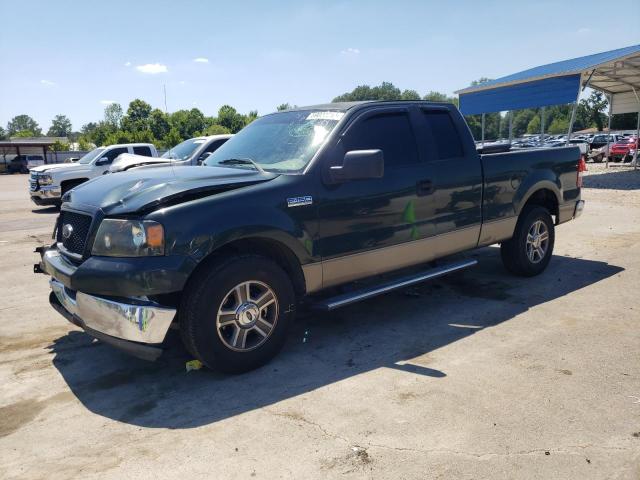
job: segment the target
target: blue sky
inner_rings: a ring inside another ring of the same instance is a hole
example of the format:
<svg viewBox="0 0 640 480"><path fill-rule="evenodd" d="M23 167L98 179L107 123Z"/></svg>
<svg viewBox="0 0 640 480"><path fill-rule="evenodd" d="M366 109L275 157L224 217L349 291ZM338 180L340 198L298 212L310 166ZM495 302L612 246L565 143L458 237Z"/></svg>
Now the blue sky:
<svg viewBox="0 0 640 480"><path fill-rule="evenodd" d="M46 130L55 114L67 114L76 129L87 122L101 119L105 102L115 101L125 106L136 96L164 110L162 88L166 84L168 111L195 106L212 116L222 104L228 103L244 113L255 108L262 114L272 112L280 102L302 105L326 102L360 84L376 84L389 80L402 89L414 89L423 94L430 90L451 93L481 76L496 77L544 63L640 43L640 9L637 0L617 0L607 6L601 2L579 1L534 2L526 1L286 1L238 2L112 0L108 1L30 1L0 0L0 57L3 72L0 76L0 126L15 115L27 112Z"/></svg>

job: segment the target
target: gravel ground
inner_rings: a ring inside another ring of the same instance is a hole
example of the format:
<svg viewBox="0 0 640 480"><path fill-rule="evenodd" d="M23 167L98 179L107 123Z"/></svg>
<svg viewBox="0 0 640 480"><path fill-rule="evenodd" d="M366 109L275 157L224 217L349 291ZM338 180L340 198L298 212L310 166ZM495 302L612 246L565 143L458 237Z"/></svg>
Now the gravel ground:
<svg viewBox="0 0 640 480"><path fill-rule="evenodd" d="M587 203L582 218L557 228L555 256L545 274L527 280L508 275L500 265L498 248L486 248L474 253L480 262L477 268L405 291L393 293L333 313L300 318L283 353L268 366L243 376L226 376L204 371L185 373L186 354L177 344L161 362L149 363L131 358L89 338L49 308L47 277L32 274L33 248L49 240L56 211L33 208L28 199L26 176L0 176L0 269L4 286L0 316L0 479L322 478L435 478L640 479L640 308L637 294L640 276L640 171L589 164L583 196Z"/></svg>

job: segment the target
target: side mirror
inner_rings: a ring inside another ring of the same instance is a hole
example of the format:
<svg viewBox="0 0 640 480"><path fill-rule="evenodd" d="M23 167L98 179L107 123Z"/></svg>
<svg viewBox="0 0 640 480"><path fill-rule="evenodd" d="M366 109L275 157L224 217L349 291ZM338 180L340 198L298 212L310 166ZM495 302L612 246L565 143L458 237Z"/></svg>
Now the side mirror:
<svg viewBox="0 0 640 480"><path fill-rule="evenodd" d="M374 149L370 150L353 150L346 153L344 157L342 165L330 167L330 173L331 179L337 182L341 182L351 180L382 178L384 174L384 158L383 151L379 149Z"/></svg>
<svg viewBox="0 0 640 480"><path fill-rule="evenodd" d="M101 166L105 165L109 163L109 159L106 157L102 157L96 161L96 166Z"/></svg>
<svg viewBox="0 0 640 480"><path fill-rule="evenodd" d="M197 161L197 164L200 165L211 155L212 155L213 152L204 152L204 153L200 155Z"/></svg>

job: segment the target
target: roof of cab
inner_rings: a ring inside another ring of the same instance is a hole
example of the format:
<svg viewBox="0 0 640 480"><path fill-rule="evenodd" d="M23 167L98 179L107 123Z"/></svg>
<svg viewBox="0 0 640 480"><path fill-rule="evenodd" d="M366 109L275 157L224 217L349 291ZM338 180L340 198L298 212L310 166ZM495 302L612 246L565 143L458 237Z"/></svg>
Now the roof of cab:
<svg viewBox="0 0 640 480"><path fill-rule="evenodd" d="M451 103L445 102L435 102L424 100L366 100L364 101L342 102L329 103L307 106L296 107L285 111L323 110L346 111L356 107L367 105L378 105L401 104L414 104L437 105L452 105Z"/></svg>

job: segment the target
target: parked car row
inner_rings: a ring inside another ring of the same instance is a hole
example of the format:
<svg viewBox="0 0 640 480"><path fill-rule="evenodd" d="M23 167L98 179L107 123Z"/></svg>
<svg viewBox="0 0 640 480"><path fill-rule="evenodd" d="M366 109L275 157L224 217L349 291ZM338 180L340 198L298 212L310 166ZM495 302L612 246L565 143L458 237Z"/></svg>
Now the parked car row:
<svg viewBox="0 0 640 480"><path fill-rule="evenodd" d="M43 206L53 205L60 206L64 194L77 186L101 175L140 168L147 168L174 165L174 166L199 165L212 153L231 137L231 135L213 135L215 136L199 137L187 140L172 148L159 157L155 146L148 143L119 144L96 148L75 162L58 164L44 165L30 169L29 187L31 199L36 205Z"/></svg>
<svg viewBox="0 0 640 480"><path fill-rule="evenodd" d="M52 308L93 337L144 358L155 359L160 355L169 329L179 330L187 350L206 366L229 372L243 372L267 363L282 347L299 304L326 311L473 266L478 260L449 256L500 242L503 265L514 274L531 277L544 271L552 257L556 226L578 217L584 208L581 191L584 162L577 147L524 150L493 154L478 154L464 119L454 105L425 102L370 102L328 104L282 111L258 118L212 152L202 151L205 139L177 146L167 159L200 166L164 168L141 165L127 172L102 175L65 192L53 244L39 249L42 258L33 271L50 275ZM95 169L110 150L105 148L80 164Z"/></svg>
<svg viewBox="0 0 640 480"><path fill-rule="evenodd" d="M631 162L638 148L638 140L635 135L628 133L613 133L611 134L589 134L572 136L568 143L577 146L586 160L591 160L599 163L608 158L612 161ZM488 142L484 143L484 149L501 147L505 151L512 149L553 148L567 145L567 135L538 135L524 137L515 139L507 149L508 140L503 140L496 142Z"/></svg>

